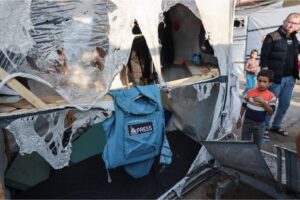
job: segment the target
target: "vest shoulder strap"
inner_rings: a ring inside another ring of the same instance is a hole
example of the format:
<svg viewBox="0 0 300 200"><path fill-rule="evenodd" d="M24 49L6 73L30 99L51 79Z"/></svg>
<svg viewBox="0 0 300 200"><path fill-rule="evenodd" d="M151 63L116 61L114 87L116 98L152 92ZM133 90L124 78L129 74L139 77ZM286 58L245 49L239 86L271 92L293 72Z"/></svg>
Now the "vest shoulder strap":
<svg viewBox="0 0 300 200"><path fill-rule="evenodd" d="M275 40L281 39L281 36L279 32L277 31L275 31L269 34L272 40L273 41L277 41Z"/></svg>

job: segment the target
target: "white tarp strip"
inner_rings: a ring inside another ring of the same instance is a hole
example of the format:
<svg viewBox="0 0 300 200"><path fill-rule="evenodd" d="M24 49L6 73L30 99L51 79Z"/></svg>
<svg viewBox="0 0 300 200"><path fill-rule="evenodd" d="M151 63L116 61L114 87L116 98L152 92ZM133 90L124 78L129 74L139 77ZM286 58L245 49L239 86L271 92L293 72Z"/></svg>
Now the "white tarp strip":
<svg viewBox="0 0 300 200"><path fill-rule="evenodd" d="M35 151L38 153L46 160L56 169L64 168L68 163L71 152L70 144L63 148L62 140L64 133L65 129L64 125L65 117L68 111L68 110L61 111L49 114L30 117L21 118L13 122L7 127L10 132L15 136L16 141L20 148L20 154L29 154ZM44 127L40 127L39 134L34 128L39 125L44 123ZM44 135L39 135L42 131ZM39 119L39 121L36 120Z"/></svg>
<svg viewBox="0 0 300 200"><path fill-rule="evenodd" d="M211 90L214 85L214 83L203 83L205 84L201 84L193 85L193 86L197 92L197 97L198 101L201 101L208 98L210 95Z"/></svg>
<svg viewBox="0 0 300 200"><path fill-rule="evenodd" d="M70 135L65 135L65 132L68 127L65 126L65 120L66 116L69 111L68 109L65 110L59 111L48 114L44 114L33 116L21 118L14 121L10 124L7 128L14 136L18 145L20 148L20 154L29 154L33 152L37 152L39 154L55 169L61 169L69 164L70 156L72 151L71 148L71 143L73 135L76 132L78 128L88 125L92 125L103 121L112 114L109 111L105 116L99 111L92 111L80 113L77 113L73 116L77 119L72 125L71 133L67 133ZM64 142L65 137L69 138Z"/></svg>
<svg viewBox="0 0 300 200"><path fill-rule="evenodd" d="M233 16L233 12L232 8L234 7L234 1L221 1L201 0L197 0L196 4L199 10L200 16L204 26L210 38L211 44L213 47L215 52L215 56L218 57L221 74L222 75L228 74L227 73L228 64L232 62L231 61L229 49L232 42L232 32L233 28L232 24ZM227 29L227 34L224 34Z"/></svg>

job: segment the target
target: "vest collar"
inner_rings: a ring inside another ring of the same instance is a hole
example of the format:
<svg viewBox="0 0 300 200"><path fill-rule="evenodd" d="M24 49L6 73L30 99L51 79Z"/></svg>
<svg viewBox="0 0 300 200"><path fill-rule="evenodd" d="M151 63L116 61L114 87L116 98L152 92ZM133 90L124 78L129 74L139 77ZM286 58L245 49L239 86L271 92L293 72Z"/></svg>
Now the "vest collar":
<svg viewBox="0 0 300 200"><path fill-rule="evenodd" d="M284 31L283 26L280 26L278 29L278 31L282 37L287 38L294 38L297 32L296 31L291 33L292 34L287 34L285 30Z"/></svg>

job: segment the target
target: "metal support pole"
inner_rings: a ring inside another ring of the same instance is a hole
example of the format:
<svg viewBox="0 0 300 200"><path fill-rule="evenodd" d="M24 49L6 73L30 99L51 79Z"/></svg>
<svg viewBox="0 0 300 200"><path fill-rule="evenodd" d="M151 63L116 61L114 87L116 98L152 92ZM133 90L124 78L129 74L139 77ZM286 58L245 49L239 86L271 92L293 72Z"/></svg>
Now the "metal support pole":
<svg viewBox="0 0 300 200"><path fill-rule="evenodd" d="M276 148L277 160L277 177L278 187L278 191L283 191L282 176L282 152L281 148L276 145L273 146Z"/></svg>

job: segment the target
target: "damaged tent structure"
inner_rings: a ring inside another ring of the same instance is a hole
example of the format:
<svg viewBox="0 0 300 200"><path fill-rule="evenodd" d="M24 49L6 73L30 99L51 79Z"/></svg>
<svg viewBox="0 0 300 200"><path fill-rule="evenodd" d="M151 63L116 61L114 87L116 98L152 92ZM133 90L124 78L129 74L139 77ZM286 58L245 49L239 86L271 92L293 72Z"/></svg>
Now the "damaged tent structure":
<svg viewBox="0 0 300 200"><path fill-rule="evenodd" d="M118 168L111 172L113 182L109 184L104 166L99 155L91 162L99 167L99 176L95 176L94 182L103 192L87 191L81 184L78 189L63 187L64 191L60 195L50 192L53 198L66 197L73 197L110 198L154 198L163 197L171 194L179 196L194 185L197 178L206 172L205 164L212 158L200 144L202 140L219 140L231 134L233 123L238 117L239 105L237 78L231 67L231 48L234 1L200 0L162 0L158 1L140 0L81 0L77 1L61 0L6 0L0 2L0 23L4 28L0 30L0 94L0 126L13 135L22 155L36 152L48 162L53 169L67 169L72 151L72 142L81 137L80 128L100 123L104 123L116 112L115 101L110 94L114 91L128 91L132 88L153 85L159 89L165 116L169 116L167 127L167 135L173 155L172 164L161 172L162 168L155 168L145 177L127 182L128 178ZM46 181L37 189L33 188L19 197L30 197L47 185ZM150 190L145 189L169 179L171 174L175 178ZM48 183L56 186L57 173ZM68 169L87 169L82 166L73 165ZM141 188L140 192L135 191L138 184ZM36 198L46 198L50 196L36 196ZM71 180L67 175L63 181ZM5 172L2 166L1 175ZM94 175L88 174L89 179Z"/></svg>

